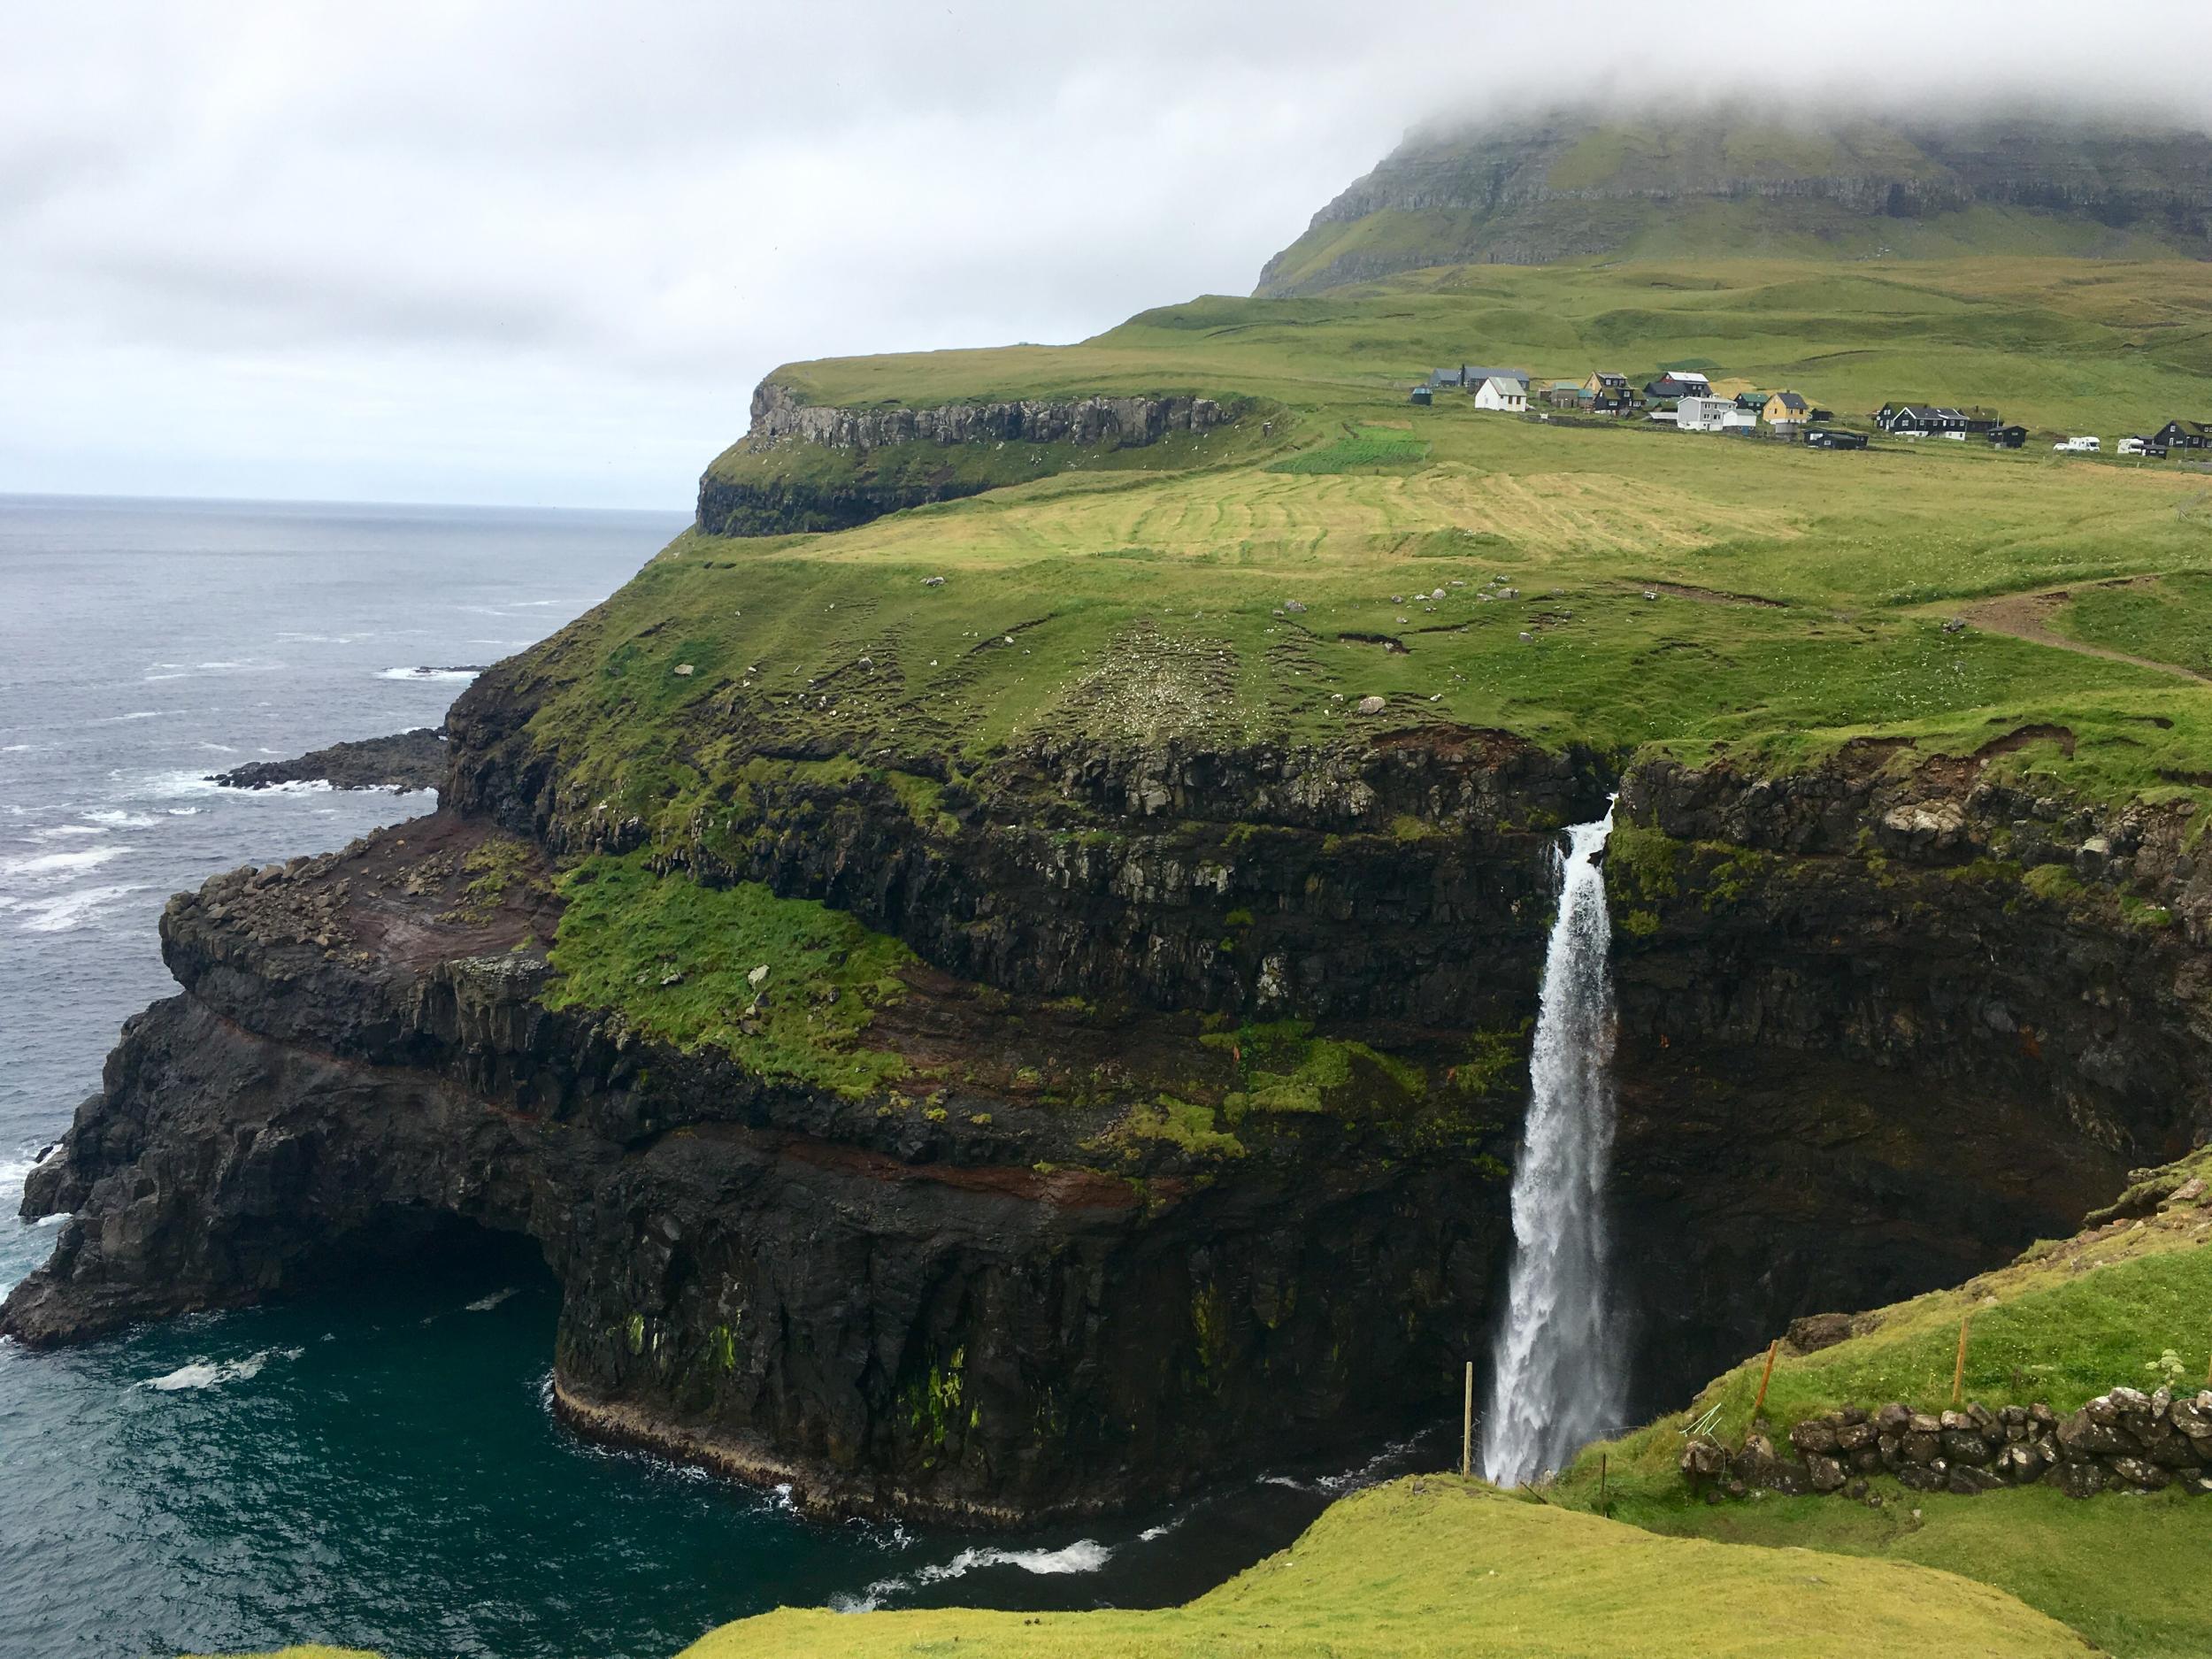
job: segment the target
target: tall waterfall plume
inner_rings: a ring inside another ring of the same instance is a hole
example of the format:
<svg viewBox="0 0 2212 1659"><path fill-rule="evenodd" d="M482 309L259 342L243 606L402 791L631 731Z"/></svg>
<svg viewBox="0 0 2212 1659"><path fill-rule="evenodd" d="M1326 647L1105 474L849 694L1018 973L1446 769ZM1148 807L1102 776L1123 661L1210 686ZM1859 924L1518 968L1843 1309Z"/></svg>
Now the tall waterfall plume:
<svg viewBox="0 0 2212 1659"><path fill-rule="evenodd" d="M1565 1463L1584 1444L1620 1426L1625 1411L1626 1374L1622 1335L1613 1318L1605 1194L1617 1112L1610 1077L1615 1016L1609 959L1610 934L1603 874L1597 860L1613 827L1610 806L1603 820L1572 827L1559 861L1560 903L1548 943L1531 1064L1532 1094L1524 1147L1510 1196L1515 1240L1507 1315L1498 1338L1490 1406L1485 1423L1483 1463L1487 1479L1516 1486Z"/></svg>

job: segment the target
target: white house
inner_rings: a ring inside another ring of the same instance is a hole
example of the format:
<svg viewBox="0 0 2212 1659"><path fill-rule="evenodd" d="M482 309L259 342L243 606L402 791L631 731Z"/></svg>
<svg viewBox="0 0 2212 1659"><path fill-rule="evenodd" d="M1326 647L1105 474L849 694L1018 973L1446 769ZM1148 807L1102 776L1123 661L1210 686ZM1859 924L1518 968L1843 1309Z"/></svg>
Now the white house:
<svg viewBox="0 0 2212 1659"><path fill-rule="evenodd" d="M1528 391L1526 381L1494 375L1485 380L1474 393L1474 406L1479 410L1521 413L1526 410Z"/></svg>
<svg viewBox="0 0 2212 1659"><path fill-rule="evenodd" d="M1730 424L1727 418L1737 411L1732 399L1686 395L1677 403L1677 425L1685 432L1717 433L1727 430ZM1748 424L1755 424L1755 415Z"/></svg>

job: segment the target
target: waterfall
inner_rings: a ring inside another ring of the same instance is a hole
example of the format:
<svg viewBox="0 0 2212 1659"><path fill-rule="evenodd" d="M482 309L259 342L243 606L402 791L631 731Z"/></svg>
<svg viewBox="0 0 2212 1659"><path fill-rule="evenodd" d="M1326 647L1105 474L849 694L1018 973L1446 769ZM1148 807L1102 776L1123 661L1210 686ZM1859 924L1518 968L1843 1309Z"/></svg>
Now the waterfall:
<svg viewBox="0 0 2212 1659"><path fill-rule="evenodd" d="M1574 826L1558 859L1559 907L1548 943L1531 1064L1532 1093L1524 1148L1510 1195L1515 1240L1506 1317L1499 1335L1483 1451L1484 1474L1501 1485L1517 1485L1565 1463L1584 1444L1622 1425L1627 1382L1621 1333L1612 1318L1604 1197L1617 1111L1609 1072L1615 1033L1609 956L1610 933L1603 876L1597 860L1613 826L1610 805L1602 821Z"/></svg>

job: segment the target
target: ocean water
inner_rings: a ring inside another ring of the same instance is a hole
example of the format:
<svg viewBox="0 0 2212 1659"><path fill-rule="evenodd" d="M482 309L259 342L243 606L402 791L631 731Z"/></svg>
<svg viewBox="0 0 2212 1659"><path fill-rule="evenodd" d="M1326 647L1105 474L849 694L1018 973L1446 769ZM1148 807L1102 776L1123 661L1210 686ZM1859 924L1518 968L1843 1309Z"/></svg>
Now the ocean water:
<svg viewBox="0 0 2212 1659"><path fill-rule="evenodd" d="M139 1328L77 1349L35 1355L0 1341L0 1659L237 1651L308 1640L380 1648L390 1655L661 1659L716 1624L782 1604L855 1608L969 1602L1034 1609L1179 1601L1288 1540L1337 1491L1387 1469L1279 1471L1162 1513L1010 1539L799 1521L781 1500L643 1456L582 1444L547 1411L557 1291L526 1248L506 1259L417 1262L366 1287ZM324 850L432 806L429 795L217 789L205 775L230 765L440 721L465 672L538 640L614 589L682 524L680 515L0 497L0 1290L28 1273L51 1248L53 1227L15 1219L24 1174L90 1090L123 1018L172 990L154 927L166 895L237 864Z"/></svg>

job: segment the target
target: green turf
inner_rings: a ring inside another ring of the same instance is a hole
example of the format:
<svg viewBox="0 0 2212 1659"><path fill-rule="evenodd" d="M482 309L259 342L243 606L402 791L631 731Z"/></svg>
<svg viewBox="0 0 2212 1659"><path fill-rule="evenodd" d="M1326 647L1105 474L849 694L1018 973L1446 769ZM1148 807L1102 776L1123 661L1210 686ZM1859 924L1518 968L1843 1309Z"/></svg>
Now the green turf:
<svg viewBox="0 0 2212 1659"><path fill-rule="evenodd" d="M2085 589L2055 618L2058 630L2070 636L2134 655L2179 664L2202 674L2212 674L2212 575L2186 572L2140 586ZM2201 511L2212 515L2212 480L2208 480Z"/></svg>
<svg viewBox="0 0 2212 1659"><path fill-rule="evenodd" d="M1562 1509L1528 1503L1455 1479L1431 1478L1376 1488L1336 1503L1296 1544L1186 1607L1156 1611L1029 1615L960 1610L848 1615L790 1609L727 1625L686 1650L685 1659L859 1659L926 1654L1141 1659L1159 1655L1288 1655L1356 1659L1425 1655L1530 1659L1621 1654L1653 1659L1862 1659L1878 1655L2081 1655L2085 1644L2070 1630L1990 1587L1942 1572L1796 1550L1741 1549L1661 1536Z"/></svg>
<svg viewBox="0 0 2212 1659"><path fill-rule="evenodd" d="M864 1045L873 1010L902 993L898 972L913 959L908 949L817 902L778 898L756 883L706 887L680 874L657 876L634 856L588 857L569 872L559 887L565 905L550 958L557 975L545 997L549 1006L622 1010L634 1029L686 1048L710 1045L732 1055L751 1073L774 1082L803 1082L856 1098L903 1074L904 1062Z"/></svg>

